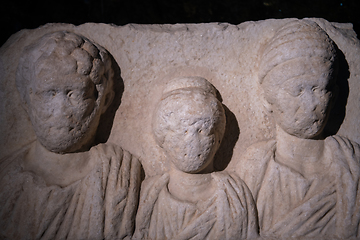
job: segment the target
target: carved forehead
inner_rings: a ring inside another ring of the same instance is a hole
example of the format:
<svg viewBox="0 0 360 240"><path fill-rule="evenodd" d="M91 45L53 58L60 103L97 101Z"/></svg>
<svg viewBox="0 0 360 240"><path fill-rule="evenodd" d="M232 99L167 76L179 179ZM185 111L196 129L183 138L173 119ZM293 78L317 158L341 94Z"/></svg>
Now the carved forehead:
<svg viewBox="0 0 360 240"><path fill-rule="evenodd" d="M216 91L215 89L210 82L205 79L201 77L191 76L193 77L181 77L173 79L167 83L164 90L163 89L163 94L165 95L174 91L181 89L197 88L202 90L203 91L211 94L215 96L216 96Z"/></svg>
<svg viewBox="0 0 360 240"><path fill-rule="evenodd" d="M41 75L32 82L31 87L34 90L32 91L36 91L55 90L53 89L62 90L80 89L84 90L92 87L94 84L89 78L88 76L81 75L77 73L73 74L63 75Z"/></svg>
<svg viewBox="0 0 360 240"><path fill-rule="evenodd" d="M216 128L215 133L221 140L225 130L226 119L224 110L221 103L217 99L215 96L198 88L188 88L184 89L179 89L171 92L171 94L161 100L154 114L152 126L155 139L161 147L167 134L172 131L176 132L187 126L195 124L200 121L206 123L207 128Z"/></svg>
<svg viewBox="0 0 360 240"><path fill-rule="evenodd" d="M212 118L216 115L218 115L218 111L222 109L221 103L212 95L195 88L189 88L191 89L182 90L174 93L163 99L159 105L158 110L158 114L160 115L164 114L170 116L175 121L186 120L184 119L191 120L203 118Z"/></svg>
<svg viewBox="0 0 360 240"><path fill-rule="evenodd" d="M192 76L190 77L182 77L173 79L167 82L163 91L163 96L157 108L158 117L165 117L170 119L174 118L174 122L180 119L194 119L206 117L211 118L223 111L221 103L216 99L216 90L209 81L201 77Z"/></svg>
<svg viewBox="0 0 360 240"><path fill-rule="evenodd" d="M319 62L329 62L330 64L334 64L336 59L336 49L335 45L328 35L315 22L304 20L296 20L287 24L277 31L274 36L264 48L263 51L259 67L259 80L261 84L268 73L278 66L288 61L291 61L298 58L303 61L313 61L310 59L315 58Z"/></svg>
<svg viewBox="0 0 360 240"><path fill-rule="evenodd" d="M74 58L69 55L59 57L58 55L52 54L52 55L44 57L39 58L37 62L35 64L34 69L35 79L39 77L40 76L49 75L65 75L75 73L77 72L77 62Z"/></svg>
<svg viewBox="0 0 360 240"><path fill-rule="evenodd" d="M321 57L315 57L311 58L298 58L287 61L278 65L269 71L264 80L263 87L276 86L280 86L285 82L295 78L301 77L305 80L313 79L315 78L319 79L323 79L328 82L333 80L333 73L334 69L332 63L328 61L324 61Z"/></svg>

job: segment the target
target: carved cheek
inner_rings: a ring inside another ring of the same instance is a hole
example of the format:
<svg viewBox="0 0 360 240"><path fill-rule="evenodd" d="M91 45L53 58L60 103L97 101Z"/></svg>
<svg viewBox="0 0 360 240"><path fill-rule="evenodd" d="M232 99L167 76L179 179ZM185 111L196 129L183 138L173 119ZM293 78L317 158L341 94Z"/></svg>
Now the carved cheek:
<svg viewBox="0 0 360 240"><path fill-rule="evenodd" d="M202 166L210 150L209 143L213 140L206 140L202 138L197 134L189 134L190 136L183 137L185 136L181 135L180 134L173 138L171 143L167 145L168 152L173 162L178 169L185 172L191 172L195 171Z"/></svg>
<svg viewBox="0 0 360 240"><path fill-rule="evenodd" d="M320 99L319 104L316 110L316 113L319 118L322 119L326 118L326 116L329 112L330 109L329 108L330 98L328 96L324 96L324 97Z"/></svg>
<svg viewBox="0 0 360 240"><path fill-rule="evenodd" d="M294 116L298 108L297 98L290 101L289 99L283 99L279 101L277 101L277 102L274 106L273 110L275 119L278 119L275 121L281 121L290 117Z"/></svg>
<svg viewBox="0 0 360 240"><path fill-rule="evenodd" d="M179 138L179 135L170 132L166 134L163 146L164 149L167 153L173 160L181 158L181 156L180 154L183 150L184 141Z"/></svg>
<svg viewBox="0 0 360 240"><path fill-rule="evenodd" d="M300 97L293 97L285 99L281 101L277 101L277 102L274 106L274 118L277 124L283 129L287 131L293 131L293 129L297 128L298 123L301 122L304 117L304 110L302 106L302 102Z"/></svg>
<svg viewBox="0 0 360 240"><path fill-rule="evenodd" d="M200 165L201 164L208 158L210 152L213 147L214 143L213 137L209 136L196 135L192 140L192 141L188 143L187 147L187 151L193 160L193 161L197 161Z"/></svg>
<svg viewBox="0 0 360 240"><path fill-rule="evenodd" d="M43 99L38 96L34 95L36 94L31 94L31 102L29 105L29 110L31 113L30 115L34 117L35 117L36 121L44 121L44 122L51 118L54 112L55 107L52 105L54 105L51 99Z"/></svg>
<svg viewBox="0 0 360 240"><path fill-rule="evenodd" d="M52 115L52 113L51 109L49 109L47 105L41 104L37 104L39 105L32 105L31 108L32 115L35 115L40 121L40 119L45 120L49 119Z"/></svg>
<svg viewBox="0 0 360 240"><path fill-rule="evenodd" d="M279 90L279 92L276 97L276 99L274 103L274 106L279 112L284 113L285 113L290 109L296 106L293 105L297 105L297 97L294 97L289 94L284 90Z"/></svg>
<svg viewBox="0 0 360 240"><path fill-rule="evenodd" d="M91 99L84 99L86 100L81 100L79 105L75 108L77 109L75 112L79 120L82 120L86 118L91 115L91 114L95 109L95 101L94 101Z"/></svg>

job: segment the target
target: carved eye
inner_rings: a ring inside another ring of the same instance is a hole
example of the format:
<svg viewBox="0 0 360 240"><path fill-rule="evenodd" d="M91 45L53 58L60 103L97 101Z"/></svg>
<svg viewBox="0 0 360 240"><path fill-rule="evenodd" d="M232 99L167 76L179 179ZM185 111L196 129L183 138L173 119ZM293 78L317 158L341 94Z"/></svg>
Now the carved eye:
<svg viewBox="0 0 360 240"><path fill-rule="evenodd" d="M71 91L67 91L67 95L69 98L73 98L74 96L74 92L70 90Z"/></svg>
<svg viewBox="0 0 360 240"><path fill-rule="evenodd" d="M322 94L322 95L327 92L326 90L321 88L318 86L314 86L313 88L312 86L312 90L314 93L321 94Z"/></svg>
<svg viewBox="0 0 360 240"><path fill-rule="evenodd" d="M45 95L45 97L55 97L57 93L56 90L52 90L54 89L50 90L49 90L45 92L43 92L43 95Z"/></svg>
<svg viewBox="0 0 360 240"><path fill-rule="evenodd" d="M291 96L296 97L300 96L303 92L304 91L303 87L298 87L296 88L287 90L287 94L288 92Z"/></svg>
<svg viewBox="0 0 360 240"><path fill-rule="evenodd" d="M297 93L296 91L297 96L302 95L304 91L304 88L302 87L300 87L297 89Z"/></svg>

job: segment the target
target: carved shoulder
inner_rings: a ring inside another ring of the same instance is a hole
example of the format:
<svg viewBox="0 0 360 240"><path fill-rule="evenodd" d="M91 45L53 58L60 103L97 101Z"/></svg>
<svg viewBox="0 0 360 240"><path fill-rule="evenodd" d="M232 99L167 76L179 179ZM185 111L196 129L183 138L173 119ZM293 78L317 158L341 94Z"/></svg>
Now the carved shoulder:
<svg viewBox="0 0 360 240"><path fill-rule="evenodd" d="M236 172L240 177L247 185L254 196L255 201L257 197L257 192L259 188L261 183L268 164L274 152L276 144L276 140L270 140L268 141L260 142L252 145L248 148L243 156L241 156L236 166Z"/></svg>

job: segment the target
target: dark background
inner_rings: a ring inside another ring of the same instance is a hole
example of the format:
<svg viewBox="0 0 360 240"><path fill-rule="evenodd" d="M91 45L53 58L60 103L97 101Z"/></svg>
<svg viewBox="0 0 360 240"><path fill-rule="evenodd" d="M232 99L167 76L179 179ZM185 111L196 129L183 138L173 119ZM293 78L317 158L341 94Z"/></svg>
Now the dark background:
<svg viewBox="0 0 360 240"><path fill-rule="evenodd" d="M184 23L227 22L233 24L238 24L245 21L254 21L272 18L288 18L321 17L333 22L352 22L355 30L359 35L360 15L360 0L237 0L147 0L67 0L63 1L43 0L6 0L0 5L1 33L0 46L4 43L12 34L24 28L35 28L50 22L56 22L71 23L77 25L87 22L93 22L112 23L118 25L124 25L130 23L147 24Z"/></svg>

